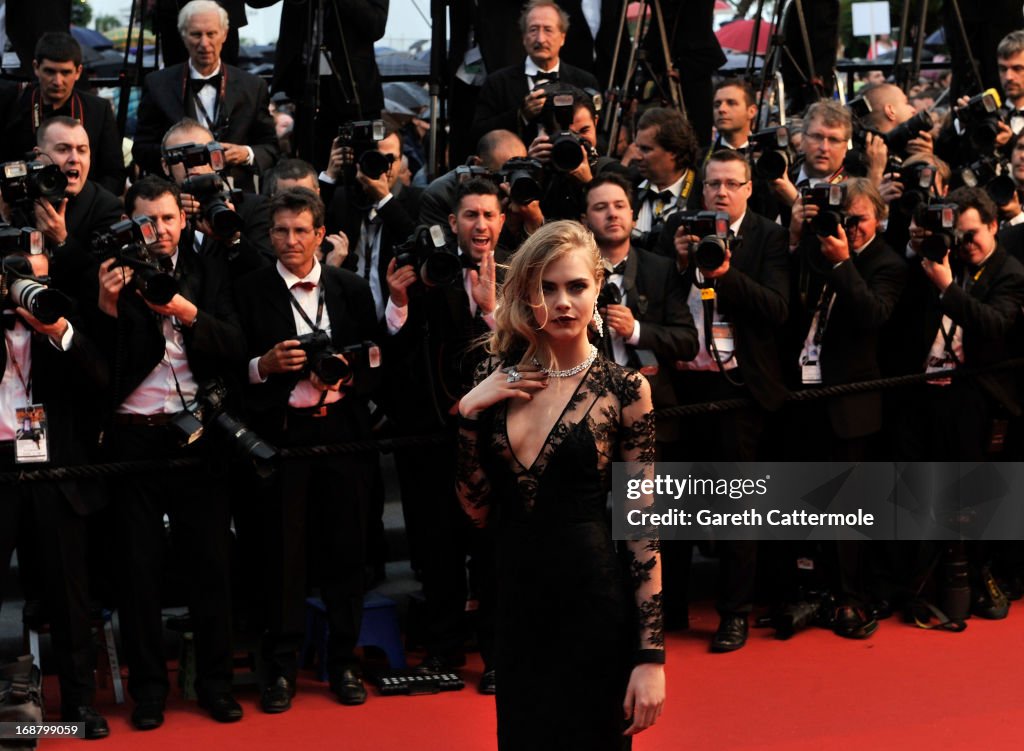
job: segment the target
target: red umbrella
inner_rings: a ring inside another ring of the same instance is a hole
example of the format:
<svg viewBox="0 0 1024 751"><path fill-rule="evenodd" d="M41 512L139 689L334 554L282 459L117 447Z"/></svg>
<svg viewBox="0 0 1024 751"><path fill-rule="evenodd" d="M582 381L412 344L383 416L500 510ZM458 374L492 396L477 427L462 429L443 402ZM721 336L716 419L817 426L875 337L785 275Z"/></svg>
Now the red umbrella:
<svg viewBox="0 0 1024 751"><path fill-rule="evenodd" d="M716 33L719 42L724 49L732 50L738 52L749 52L756 24L755 20L743 19L724 24ZM760 29L757 47L757 54L766 54L771 36L775 33L774 26L767 22L762 22Z"/></svg>

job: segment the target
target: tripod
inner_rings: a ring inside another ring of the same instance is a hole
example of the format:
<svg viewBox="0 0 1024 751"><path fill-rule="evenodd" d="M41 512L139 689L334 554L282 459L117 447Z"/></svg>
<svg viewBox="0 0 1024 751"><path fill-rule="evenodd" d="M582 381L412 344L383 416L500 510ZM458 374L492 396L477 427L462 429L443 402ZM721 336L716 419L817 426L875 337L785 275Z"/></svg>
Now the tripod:
<svg viewBox="0 0 1024 751"><path fill-rule="evenodd" d="M322 75L331 75L335 81L347 108L360 112L362 108L358 88L356 84L346 41L343 32L336 0L318 0L307 2L309 35L302 51L306 74L304 95L300 106L305 110L303 133L297 133L297 152L311 162L316 164L314 151L317 140L317 128L322 102ZM347 89L333 54L325 42L325 27L328 2L337 28L348 85Z"/></svg>
<svg viewBox="0 0 1024 751"><path fill-rule="evenodd" d="M928 8L928 0L920 0L919 16L916 29L912 31L912 38L915 38L913 59L909 68L903 61L911 0L907 0L903 5L900 30L893 70L893 81L906 92L912 84L918 80L920 76L922 51L925 37L924 33ZM951 8L960 42L963 46L969 66L969 72L974 81L975 86L970 90L981 91L985 86L964 23L958 0L946 0L947 6Z"/></svg>
<svg viewBox="0 0 1024 751"><path fill-rule="evenodd" d="M116 121L119 133L125 134L131 91L133 87L142 85L144 70L144 46L146 19L146 0L139 0L139 2L132 2L126 36L122 69L119 74L117 87L119 91L117 116ZM134 72L130 74L129 55L134 32L137 27L138 39ZM154 63L158 66L160 58L161 38L158 24L153 24L155 37ZM157 12L154 7L153 14Z"/></svg>
<svg viewBox="0 0 1024 751"><path fill-rule="evenodd" d="M616 40L611 63L611 71L607 88L609 108L613 110L606 132L610 156L613 152L618 139L624 111L634 102L639 100L641 93L637 88L637 74L641 68L646 71L648 79L656 83L663 100L672 102L674 107L685 114L683 98L679 81L671 75L673 68L668 36L666 30L660 0L642 0L637 4L639 8L636 34L629 38L627 24L628 3L623 3ZM640 49L640 44L650 32L651 24L656 24L668 82L663 86L652 70L645 50ZM613 86L624 39L629 45L626 74L621 87Z"/></svg>
<svg viewBox="0 0 1024 751"><path fill-rule="evenodd" d="M773 103L777 96L780 115L780 124L785 124L785 88L781 73L783 55L793 67L804 85L811 85L816 91L819 98L823 95L824 88L815 70L811 45L801 0L790 0L788 5L782 0L776 0L773 12L772 25L775 31L770 40L762 71L762 83L759 99L759 108L756 120L759 128L767 127ZM782 31L782 22L787 9L797 14L808 71L805 72L792 53ZM753 58L760 33L764 0L759 0L755 29L754 42L748 61L748 72L753 71Z"/></svg>

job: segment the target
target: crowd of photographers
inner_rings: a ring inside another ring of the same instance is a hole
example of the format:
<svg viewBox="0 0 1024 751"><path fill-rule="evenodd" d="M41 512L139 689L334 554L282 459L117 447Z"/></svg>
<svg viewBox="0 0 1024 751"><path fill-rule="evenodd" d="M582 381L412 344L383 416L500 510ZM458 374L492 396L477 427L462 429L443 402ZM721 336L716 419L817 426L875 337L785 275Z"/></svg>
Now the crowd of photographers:
<svg viewBox="0 0 1024 751"><path fill-rule="evenodd" d="M492 328L503 262L548 219L578 219L592 230L607 267L599 304L603 354L648 376L657 408L740 398L745 406L657 422L658 455L665 460L982 460L1022 458L1020 370L995 368L1022 355L1024 138L1024 32L1011 32L997 48L1002 89L919 110L892 83L871 83L849 104L821 100L788 124L755 129L758 106L750 80L717 79L700 118L663 105L604 112L593 73L559 59L570 19L550 0L529 1L519 16L522 51L514 65L492 71L468 50L459 78L476 99L471 120L451 125L477 145L474 154L420 189L401 174L409 133L374 117L334 123L330 151L312 163L280 153L265 82L221 60L228 16L211 0L193 0L178 15L188 60L149 75L142 95L130 185L105 111L76 86L82 53L69 34L47 33L36 44L36 82L0 94L7 130L2 146L0 250L4 335L0 356L0 471L128 461L159 461L151 471L84 480L48 480L7 486L0 524L0 583L17 545L23 586L53 634L63 719L84 721L89 738L109 733L94 701L92 624L96 599L118 607L136 729L160 727L168 690L160 608L172 600L189 604L199 703L216 721L235 722L243 713L232 695L232 643L242 631L260 635L263 712L284 712L292 706L309 586L320 587L330 628L326 673L341 704L360 704L367 698L355 650L365 587L384 565L380 458L369 449L313 458L304 447L442 432L450 441L397 449L395 458L412 564L423 582L423 671L445 672L464 665L466 601L479 601L475 635L484 658L483 693L493 693L490 540L465 522L454 497L454 415L484 354L473 345ZM756 600L775 604L765 620L784 639L812 622L851 638L867 638L894 609L921 624L957 629L970 614L1000 619L1023 590L1021 543L772 545L732 541L715 546L720 568L714 652L742 648ZM664 544L666 626L685 627L691 546ZM787 392L928 372L936 376L892 390L839 390L824 398L787 404ZM623 122L609 150L605 118ZM695 132L710 105L715 132Z"/></svg>

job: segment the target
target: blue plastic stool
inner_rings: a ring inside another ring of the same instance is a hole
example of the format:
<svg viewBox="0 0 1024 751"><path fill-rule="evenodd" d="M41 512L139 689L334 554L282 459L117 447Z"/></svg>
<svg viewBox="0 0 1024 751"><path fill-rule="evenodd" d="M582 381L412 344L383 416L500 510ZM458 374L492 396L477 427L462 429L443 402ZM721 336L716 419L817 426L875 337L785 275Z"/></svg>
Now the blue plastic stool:
<svg viewBox="0 0 1024 751"><path fill-rule="evenodd" d="M365 595L361 627L356 646L376 646L385 653L391 669L403 669L407 667L398 620L395 601L371 591ZM327 681L327 646L329 630L324 601L318 597L309 597L306 601L307 606L305 639L302 652L304 665L310 666L315 660L318 680Z"/></svg>

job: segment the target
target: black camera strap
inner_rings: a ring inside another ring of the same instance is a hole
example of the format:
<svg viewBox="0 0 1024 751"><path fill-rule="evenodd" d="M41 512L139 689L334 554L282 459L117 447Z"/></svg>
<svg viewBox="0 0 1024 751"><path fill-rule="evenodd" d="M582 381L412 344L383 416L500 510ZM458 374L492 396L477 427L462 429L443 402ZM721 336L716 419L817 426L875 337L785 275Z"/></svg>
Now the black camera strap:
<svg viewBox="0 0 1024 751"><path fill-rule="evenodd" d="M835 296L827 282L822 289L816 309L818 316L817 324L813 340L814 344L820 347L827 328L831 312L832 304Z"/></svg>
<svg viewBox="0 0 1024 751"><path fill-rule="evenodd" d="M302 319L311 329L314 332L321 331L320 326L323 314L325 299L323 284L317 284L318 296L317 310L315 322L311 320L289 288L289 295L291 303Z"/></svg>
<svg viewBox="0 0 1024 751"><path fill-rule="evenodd" d="M182 103L186 101L186 96L191 96L195 107L196 115L206 119L206 126L212 133L217 128L220 118L223 113L223 104L225 97L227 85L227 67L221 60L220 83L214 108L213 117L207 112L198 95L199 92L191 89L190 78L190 66L186 64L183 71L182 94Z"/></svg>
<svg viewBox="0 0 1024 751"><path fill-rule="evenodd" d="M733 386L742 387L745 382L733 378L725 367L726 360L724 362L715 340L713 328L717 296L715 280L705 280L697 269L694 276L694 284L701 292L701 298L703 313L703 326L705 345L705 349L715 362L721 375ZM735 352L729 357L730 361L735 356Z"/></svg>

